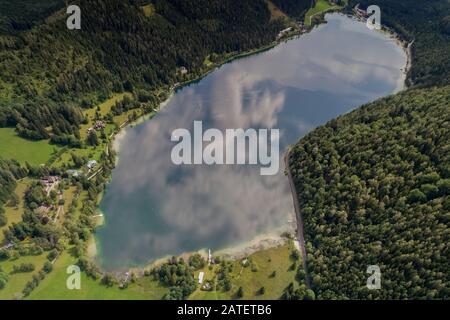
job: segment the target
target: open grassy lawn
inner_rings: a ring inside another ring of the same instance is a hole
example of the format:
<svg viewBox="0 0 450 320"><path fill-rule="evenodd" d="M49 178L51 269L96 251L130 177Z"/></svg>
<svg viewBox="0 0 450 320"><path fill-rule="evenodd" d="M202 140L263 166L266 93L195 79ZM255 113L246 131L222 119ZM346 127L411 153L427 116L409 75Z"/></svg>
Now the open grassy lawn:
<svg viewBox="0 0 450 320"><path fill-rule="evenodd" d="M63 192L63 196L64 202L62 215L58 216L58 222L62 225L65 219L65 216L69 210L70 207L73 199L76 193L77 189L76 187L72 186L65 190Z"/></svg>
<svg viewBox="0 0 450 320"><path fill-rule="evenodd" d="M74 264L76 260L65 251L57 260L54 265L54 269L40 284L31 294L27 299L36 300L48 300L52 299L61 300L72 300L76 299L91 300L133 300L156 299L161 299L168 289L160 286L156 281L153 281L148 277L139 278L136 282L131 284L125 289L120 289L116 286L109 288L101 284L99 280L96 281L88 277L83 272L81 275L81 290L69 290L66 286L66 282L69 275L66 272L68 266Z"/></svg>
<svg viewBox="0 0 450 320"><path fill-rule="evenodd" d="M305 25L310 26L312 21L312 17L315 15L322 13L335 8L339 8L339 6L337 5L332 4L327 0L318 0L314 8L309 9L305 16Z"/></svg>
<svg viewBox="0 0 450 320"><path fill-rule="evenodd" d="M17 160L23 164L26 161L33 165L45 164L49 159L55 150L59 150L59 147L55 145L50 145L48 140L33 141L21 138L16 133L14 128L0 128L0 156L5 159L13 159Z"/></svg>
<svg viewBox="0 0 450 320"><path fill-rule="evenodd" d="M27 186L30 182L30 179L27 178L17 181L17 185L15 190L15 194L19 197L19 203L17 207L13 207L6 205L4 206L5 212L7 219L7 225L0 228L0 245L4 242L4 237L3 230L8 228L13 223L17 223L22 220L23 206L23 199Z"/></svg>
<svg viewBox="0 0 450 320"><path fill-rule="evenodd" d="M290 268L293 262L289 257L294 247L291 243L286 245L257 252L249 256L249 260L257 267L257 271L252 271L252 266L242 267L242 260L233 261L233 271L231 274L232 288L229 292L213 291L203 291L198 289L191 295L190 299L198 300L207 299L236 299L236 293L239 287L243 286L244 290L243 299L279 299L284 289L288 286L290 282L295 282L295 277L296 271ZM207 268L201 271L205 272L205 281L215 279L218 266L212 271ZM258 291L261 287L265 287L265 294L259 296ZM276 276L271 276L275 270Z"/></svg>
<svg viewBox="0 0 450 320"><path fill-rule="evenodd" d="M284 289L288 286L290 282L294 282L296 271L289 269L294 262L290 259L290 255L293 249L293 245L289 244L278 248L273 248L258 252L250 256L253 264L257 267L258 271L253 272L251 267L242 267L241 261L235 261L234 269L237 274L233 276L232 282L233 286L231 292L233 299L237 290L241 285L244 289L244 295L243 299L279 299ZM265 287L265 295L258 295L257 292L261 287ZM276 270L276 276L271 278L271 274ZM242 268L242 273L238 274Z"/></svg>
<svg viewBox="0 0 450 320"><path fill-rule="evenodd" d="M13 265L19 265L22 263L32 263L35 265L35 269L33 272L10 274L9 276L9 280L4 289L0 289L0 300L8 300L20 298L22 291L25 287L26 283L32 279L33 274L37 273L43 266L47 258L46 259L47 253L44 253L38 256L29 256L21 257L16 260L9 260L0 262L0 267L6 272L10 273L13 269Z"/></svg>

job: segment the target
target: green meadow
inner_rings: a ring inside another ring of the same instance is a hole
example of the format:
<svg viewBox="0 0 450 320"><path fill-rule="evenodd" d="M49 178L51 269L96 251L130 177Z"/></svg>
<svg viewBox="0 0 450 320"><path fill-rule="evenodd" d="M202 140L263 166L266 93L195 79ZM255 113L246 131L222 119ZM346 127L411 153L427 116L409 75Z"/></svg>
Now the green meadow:
<svg viewBox="0 0 450 320"><path fill-rule="evenodd" d="M33 165L45 164L54 152L60 149L58 146L49 144L48 140L33 141L22 138L17 135L14 128L0 128L0 157L7 159L15 159L22 163L28 162Z"/></svg>
<svg viewBox="0 0 450 320"><path fill-rule="evenodd" d="M19 299L22 295L22 291L25 287L26 283L32 279L33 274L35 274L42 268L44 264L47 259L46 257L48 253L44 253L38 256L26 256L13 260L1 261L0 266L5 272L9 273L9 280L4 288L0 292L0 300L4 300ZM35 265L35 269L33 272L17 273L12 273L13 266L22 264L23 263L31 263Z"/></svg>
<svg viewBox="0 0 450 320"><path fill-rule="evenodd" d="M309 9L305 16L305 25L307 26L311 26L313 16L320 14L332 9L339 8L340 8L340 6L333 4L329 4L331 3L327 0L318 0L316 4L313 8Z"/></svg>
<svg viewBox="0 0 450 320"><path fill-rule="evenodd" d="M291 282L295 283L296 268L291 268L293 261L289 258L294 248L292 242L285 245L256 252L248 257L249 265L244 267L241 259L232 262L233 266L233 270L230 274L232 286L230 291L226 292L218 290L208 291L204 291L199 288L190 296L190 299L197 300L222 300L237 299L236 294L239 287L244 287L244 293L242 299L249 299L253 300L264 299L279 299L285 289ZM210 280L213 283L217 283L217 279L218 265L211 270L208 267L200 271L205 272L204 281ZM258 294L262 286L266 289L264 294ZM300 259L297 264L301 263ZM197 271L196 277L199 275ZM276 275L273 277L274 271Z"/></svg>
<svg viewBox="0 0 450 320"><path fill-rule="evenodd" d="M81 273L81 287L79 290L75 289L71 290L68 289L66 283L69 276L66 271L68 266L76 264L76 259L69 254L66 250L56 261L54 265L54 269L27 298L31 300L76 300L80 299L87 300L134 300L157 299L161 299L168 289L159 285L157 282L152 280L148 277L143 277L136 280L136 282L132 283L125 289L121 289L116 285L112 287L107 287L101 284L99 280L94 280L86 275L85 273Z"/></svg>

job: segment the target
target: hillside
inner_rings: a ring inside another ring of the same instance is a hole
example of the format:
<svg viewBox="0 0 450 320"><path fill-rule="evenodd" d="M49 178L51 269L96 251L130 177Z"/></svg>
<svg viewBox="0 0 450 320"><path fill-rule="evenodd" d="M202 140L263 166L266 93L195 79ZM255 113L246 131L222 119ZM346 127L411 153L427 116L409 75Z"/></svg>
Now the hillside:
<svg viewBox="0 0 450 320"><path fill-rule="evenodd" d="M150 1L130 0L80 0L72 2L80 6L82 13L82 30L67 30L66 25L66 16L63 10L54 13L42 23L44 15L56 7L50 5L57 2L48 0L39 5L31 6L26 10L36 19L28 21L25 14L24 31L20 32L12 27L20 2L14 6L5 1L0 1L2 7L14 9L4 26L4 34L0 36L0 127L17 127L21 136L33 139L47 139L57 126L57 133L78 136L77 131L82 121L77 110L79 106L90 107L102 102L113 93L141 90L142 95L158 98L163 88L171 86L178 82L196 78L208 69L207 62L219 62L236 53L257 48L272 43L280 30L284 28L284 21L272 18L266 0L154 0ZM180 72L183 67L187 70L187 75ZM40 14L32 15L35 11Z"/></svg>
<svg viewBox="0 0 450 320"><path fill-rule="evenodd" d="M409 82L418 85L450 84L450 22L450 2L447 0L404 0L400 1L390 0L379 0L376 4L380 7L382 24L393 29L404 39L410 41L414 41L412 48L413 63L409 78ZM365 8L373 3L373 1L367 0L350 0L348 4L352 7L359 3L361 8Z"/></svg>
<svg viewBox="0 0 450 320"><path fill-rule="evenodd" d="M450 2L435 0L423 2L382 0L377 3L382 11L382 23L396 30L403 38L414 42L412 49L413 64L407 80L415 86L405 92L379 100L338 118L308 134L295 145L290 155L289 163L295 182L304 223L308 266L314 292L319 299L415 299L419 298L446 299L450 297L450 278L448 266L450 259L449 241L450 229L450 108L449 70L450 66L450 39L445 22L450 14ZM368 290L366 286L368 265L378 265L381 269L381 290ZM360 2L363 8L371 3L364 1L349 1L352 6Z"/></svg>
<svg viewBox="0 0 450 320"><path fill-rule="evenodd" d="M411 90L370 104L330 122L309 134L292 149L290 163L297 189L301 210L304 220L309 266L314 290L319 298L356 298L360 299L375 298L393 299L416 298L448 298L450 283L448 264L450 253L448 245L450 233L450 109L450 86L440 88ZM382 290L369 291L365 287L367 276L366 269L369 265L379 265L382 273Z"/></svg>

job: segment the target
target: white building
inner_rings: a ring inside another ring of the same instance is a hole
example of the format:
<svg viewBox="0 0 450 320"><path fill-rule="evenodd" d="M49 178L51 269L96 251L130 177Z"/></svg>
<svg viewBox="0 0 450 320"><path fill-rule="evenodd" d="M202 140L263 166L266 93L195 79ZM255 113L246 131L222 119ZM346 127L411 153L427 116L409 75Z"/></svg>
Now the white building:
<svg viewBox="0 0 450 320"><path fill-rule="evenodd" d="M95 160L90 160L89 162L88 160L87 167L89 170L90 170L94 168L97 164L97 161Z"/></svg>
<svg viewBox="0 0 450 320"><path fill-rule="evenodd" d="M198 278L198 283L201 284L202 284L204 276L204 272L200 272Z"/></svg>

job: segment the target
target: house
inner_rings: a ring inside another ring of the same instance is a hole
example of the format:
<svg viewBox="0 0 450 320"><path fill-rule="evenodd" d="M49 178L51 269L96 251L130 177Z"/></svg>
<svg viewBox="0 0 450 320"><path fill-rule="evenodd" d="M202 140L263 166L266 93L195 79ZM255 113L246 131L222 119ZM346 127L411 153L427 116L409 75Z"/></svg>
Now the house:
<svg viewBox="0 0 450 320"><path fill-rule="evenodd" d="M280 31L277 37L280 38L282 37L293 30L292 26L287 28Z"/></svg>
<svg viewBox="0 0 450 320"><path fill-rule="evenodd" d="M182 75L184 75L188 73L188 71L186 67L182 66L180 69L181 76Z"/></svg>
<svg viewBox="0 0 450 320"><path fill-rule="evenodd" d="M94 129L98 131L99 130L104 129L106 126L104 122L102 121L96 121L95 126L94 124Z"/></svg>
<svg viewBox="0 0 450 320"><path fill-rule="evenodd" d="M90 134L91 132L95 132L95 129L91 127L87 129L87 133Z"/></svg>
<svg viewBox="0 0 450 320"><path fill-rule="evenodd" d="M204 273L205 272L200 272L198 278L198 283L201 284L203 283Z"/></svg>
<svg viewBox="0 0 450 320"><path fill-rule="evenodd" d="M78 170L70 169L68 171L67 169L67 174L74 177L78 177L80 176L80 172Z"/></svg>
<svg viewBox="0 0 450 320"><path fill-rule="evenodd" d="M214 263L213 260L212 253L211 255L211 251L212 250L208 249L208 264L210 265Z"/></svg>
<svg viewBox="0 0 450 320"><path fill-rule="evenodd" d="M210 291L212 290L212 286L210 282L208 280L202 287L201 289L205 291Z"/></svg>
<svg viewBox="0 0 450 320"><path fill-rule="evenodd" d="M87 162L87 168L90 170L96 167L97 163L97 161L95 160L91 160Z"/></svg>

